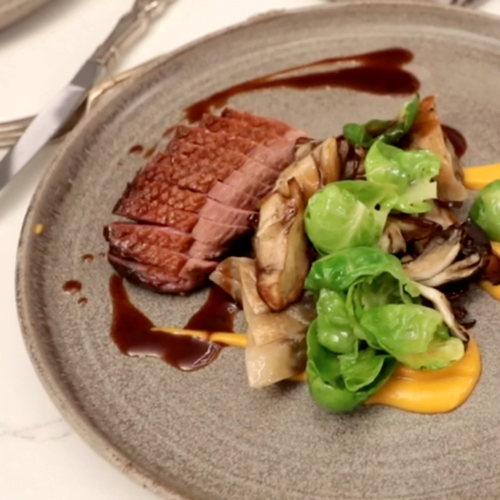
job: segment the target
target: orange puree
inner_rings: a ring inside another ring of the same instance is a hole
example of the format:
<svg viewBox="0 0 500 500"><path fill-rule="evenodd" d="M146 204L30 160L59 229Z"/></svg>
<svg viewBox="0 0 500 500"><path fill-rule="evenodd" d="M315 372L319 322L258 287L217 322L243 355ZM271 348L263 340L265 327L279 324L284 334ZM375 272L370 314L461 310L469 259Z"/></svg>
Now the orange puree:
<svg viewBox="0 0 500 500"><path fill-rule="evenodd" d="M472 392L481 374L481 359L477 343L471 338L463 358L446 368L439 370L412 370L400 364L392 377L366 404L381 404L417 413L427 414L444 413L455 409L465 402Z"/></svg>
<svg viewBox="0 0 500 500"><path fill-rule="evenodd" d="M381 404L417 413L428 414L449 412L464 403L472 392L479 378L481 371L481 360L479 350L475 341L471 339L463 358L446 368L439 370L413 370L400 364L391 378L366 404L370 405ZM246 347L246 334L221 333L209 334L201 332L179 329L160 329L156 331L167 331L175 334L188 335L215 341L230 346L242 348ZM293 380L305 382L307 378L305 372L296 376Z"/></svg>
<svg viewBox="0 0 500 500"><path fill-rule="evenodd" d="M471 190L480 190L492 182L500 178L500 164L489 164L491 165L486 165L474 167L463 167L464 179L464 185Z"/></svg>

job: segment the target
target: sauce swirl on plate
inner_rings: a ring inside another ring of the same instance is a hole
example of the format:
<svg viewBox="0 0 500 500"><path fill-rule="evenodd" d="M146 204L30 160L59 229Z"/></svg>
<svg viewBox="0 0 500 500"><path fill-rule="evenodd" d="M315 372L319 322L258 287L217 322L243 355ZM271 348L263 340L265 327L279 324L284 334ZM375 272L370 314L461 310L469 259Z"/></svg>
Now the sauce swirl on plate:
<svg viewBox="0 0 500 500"><path fill-rule="evenodd" d="M227 104L230 98L240 94L259 90L285 87L301 90L323 88L343 88L363 92L382 95L398 95L415 93L420 87L420 83L416 76L403 68L404 65L410 63L414 57L411 51L401 48L391 48L369 53L341 57L324 59L270 74L229 87L191 105L185 111L186 118L192 123L201 119L204 114L209 112L215 108L220 108ZM326 66L333 64L340 67L313 72L305 71L314 68Z"/></svg>
<svg viewBox="0 0 500 500"><path fill-rule="evenodd" d="M205 367L215 360L223 347L219 344L194 338L151 331L154 325L151 320L131 303L123 283L123 278L113 274L110 280L110 290L113 306L113 317L111 333L112 338L122 353L131 356L145 357L146 356L159 358L176 368L183 371L194 371ZM205 303L199 311L187 323L186 328L214 331L233 331L233 318L237 308L233 301L221 288L213 286Z"/></svg>

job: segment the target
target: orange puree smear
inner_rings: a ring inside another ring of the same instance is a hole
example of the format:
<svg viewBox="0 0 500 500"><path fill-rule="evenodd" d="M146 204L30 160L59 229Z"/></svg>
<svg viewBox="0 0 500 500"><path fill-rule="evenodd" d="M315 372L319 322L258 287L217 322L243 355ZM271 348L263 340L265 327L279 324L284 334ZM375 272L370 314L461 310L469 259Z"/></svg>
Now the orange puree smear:
<svg viewBox="0 0 500 500"><path fill-rule="evenodd" d="M381 404L417 413L428 414L446 413L455 409L465 402L472 392L478 381L481 373L481 359L477 343L471 338L463 358L446 368L439 370L412 370L400 364L392 377L367 403L371 405Z"/></svg>
<svg viewBox="0 0 500 500"><path fill-rule="evenodd" d="M478 347L475 341L471 338L463 358L446 368L439 370L413 370L402 365L399 365L391 378L366 404L370 405L381 404L412 412L426 414L443 413L451 411L465 402L472 392L481 374L481 359ZM208 334L203 332L173 328L164 329L159 328L155 331L163 331L179 335L187 335L214 341L230 346L241 348L246 348L247 340L245 334L223 333ZM306 372L293 377L294 381L307 382Z"/></svg>
<svg viewBox="0 0 500 500"><path fill-rule="evenodd" d="M491 295L493 298L500 301L500 285L493 285L491 282L487 281L482 281L480 284L481 288Z"/></svg>
<svg viewBox="0 0 500 500"><path fill-rule="evenodd" d="M496 180L500 179L500 163L494 164L471 167L463 167L464 179L464 185L471 190L480 190L492 182Z"/></svg>

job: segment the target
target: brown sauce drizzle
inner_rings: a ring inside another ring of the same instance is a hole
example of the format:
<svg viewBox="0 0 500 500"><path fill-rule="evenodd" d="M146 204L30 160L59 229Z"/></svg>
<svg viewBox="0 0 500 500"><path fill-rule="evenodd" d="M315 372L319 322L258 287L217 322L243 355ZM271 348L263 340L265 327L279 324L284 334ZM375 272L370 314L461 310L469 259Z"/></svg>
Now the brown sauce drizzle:
<svg viewBox="0 0 500 500"><path fill-rule="evenodd" d="M144 146L143 146L139 144L133 146L129 149L129 153L132 154L141 154L144 150Z"/></svg>
<svg viewBox="0 0 500 500"><path fill-rule="evenodd" d="M89 263L93 261L94 260L94 256L91 254L86 254L82 256L82 261L85 263Z"/></svg>
<svg viewBox="0 0 500 500"><path fill-rule="evenodd" d="M163 132L162 136L165 137L169 136L177 127L177 125L175 125L168 128Z"/></svg>
<svg viewBox="0 0 500 500"><path fill-rule="evenodd" d="M467 149L467 142L463 134L458 130L450 126L446 125L442 125L443 131L448 139L452 144L458 157L462 157L465 153Z"/></svg>
<svg viewBox="0 0 500 500"><path fill-rule="evenodd" d="M79 305L84 306L88 303L88 299L85 297L83 297L79 299L78 302Z"/></svg>
<svg viewBox="0 0 500 500"><path fill-rule="evenodd" d="M228 100L232 97L240 94L258 90L284 87L303 90L329 87L343 88L380 95L398 95L415 93L420 87L420 83L416 76L405 70L403 66L412 61L414 56L411 51L401 48L390 48L388 49L362 54L343 57L325 59L267 75L227 88L193 104L185 109L185 115L188 121L192 123L200 120L205 113L209 113L215 108L220 108L227 104ZM310 73L292 74L299 71L342 62L355 63L335 69Z"/></svg>
<svg viewBox="0 0 500 500"><path fill-rule="evenodd" d="M65 282L62 288L67 293L74 294L80 292L82 288L82 286L81 282L74 280L70 280L66 282Z"/></svg>
<svg viewBox="0 0 500 500"><path fill-rule="evenodd" d="M113 317L111 333L112 338L122 353L131 356L143 357L147 356L159 358L176 368L183 371L194 371L205 367L216 359L223 346L191 337L174 335L150 331L154 324L149 319L131 303L123 283L123 278L114 274L110 280L110 290L113 306ZM233 318L237 308L231 298L221 288L213 286L205 303L199 311L189 321L185 328L213 331L233 331Z"/></svg>
<svg viewBox="0 0 500 500"><path fill-rule="evenodd" d="M156 150L156 146L153 147L147 150L144 154L144 158L149 158L154 154Z"/></svg>

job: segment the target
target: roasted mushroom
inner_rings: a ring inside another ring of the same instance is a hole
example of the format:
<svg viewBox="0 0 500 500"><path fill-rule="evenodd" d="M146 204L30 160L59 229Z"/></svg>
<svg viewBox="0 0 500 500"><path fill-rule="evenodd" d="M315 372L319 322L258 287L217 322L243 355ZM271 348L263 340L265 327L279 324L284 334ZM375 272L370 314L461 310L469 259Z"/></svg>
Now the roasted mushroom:
<svg viewBox="0 0 500 500"><path fill-rule="evenodd" d="M305 336L309 325L315 317L315 309L313 296L306 294L302 299L285 310L278 313L272 312L260 296L257 290L256 268L253 260L248 258L238 258L230 257L219 264L218 268L211 276L211 280L220 285L237 300L241 300L244 313L247 324L247 346L245 353L247 375L250 386L258 388L267 386L301 373L305 369L306 355Z"/></svg>
<svg viewBox="0 0 500 500"><path fill-rule="evenodd" d="M440 225L433 221L421 216L416 216L401 214L394 214L389 216L387 221L381 241L381 247L386 251L394 254L405 253L409 244L414 244L418 241L427 242L430 238L441 230ZM407 255L405 260L409 260Z"/></svg>
<svg viewBox="0 0 500 500"><path fill-rule="evenodd" d="M465 342L469 341L469 335L465 328L461 325L459 323L455 317L452 307L444 294L438 290L421 284L417 284L419 290L421 295L431 302L432 302L435 307L442 315L445 323L449 328L453 336L458 338Z"/></svg>
<svg viewBox="0 0 500 500"><path fill-rule="evenodd" d="M406 252L406 241L401 230L400 226L394 221L388 220L384 229L380 242L381 249L388 253L397 254Z"/></svg>
<svg viewBox="0 0 500 500"><path fill-rule="evenodd" d="M352 180L365 178L365 158L368 150L360 146L353 146L343 137L338 138L338 148L340 161L342 169L342 180Z"/></svg>
<svg viewBox="0 0 500 500"><path fill-rule="evenodd" d="M461 239L462 235L460 229L453 227L435 236L429 243L421 254L415 259L405 263L403 266L406 273L411 279L419 282L423 282L435 276L443 271L453 263L460 252L461 248Z"/></svg>
<svg viewBox="0 0 500 500"><path fill-rule="evenodd" d="M456 281L460 281L468 278L476 274L484 265L484 261L481 255L477 254L473 254L465 258L454 263L429 279L421 281L422 284L432 287L438 287L444 284Z"/></svg>
<svg viewBox="0 0 500 500"><path fill-rule="evenodd" d="M217 268L213 271L209 277L210 280L221 288L233 298L240 307L242 307L242 297L240 273L240 265L247 261L251 261L251 259L244 257L229 257L218 264Z"/></svg>
<svg viewBox="0 0 500 500"><path fill-rule="evenodd" d="M446 229L452 225L460 223L455 214L449 209L444 207L434 200L429 200L428 202L431 206L431 210L425 214L425 219L439 225L444 229Z"/></svg>
<svg viewBox="0 0 500 500"><path fill-rule="evenodd" d="M261 296L273 311L279 311L300 298L303 290L303 285L309 269L308 245L306 236L303 229L305 207L300 188L295 178L291 178L286 185L288 195L286 196L279 192L272 193L263 203L260 211L259 224L254 244L258 277L258 289Z"/></svg>
<svg viewBox="0 0 500 500"><path fill-rule="evenodd" d="M422 149L429 150L438 155L441 161L441 169L437 179L438 187L438 199L447 202L461 202L468 199L468 193L463 184L463 174L453 147L446 137L440 122L436 109L436 97L430 96L421 101L418 114L410 132L410 149Z"/></svg>
<svg viewBox="0 0 500 500"><path fill-rule="evenodd" d="M301 148L305 148L301 153L297 153L300 159L288 167L281 173L276 182L273 192L279 192L287 196L288 194L287 184L290 179L295 178L303 194L304 203L306 203L311 196L324 185L339 180L340 176L340 165L337 148L337 143L335 138L328 138L310 151L311 143L299 147L298 152ZM308 154L304 156L304 153L309 150Z"/></svg>
<svg viewBox="0 0 500 500"><path fill-rule="evenodd" d="M489 241L486 246L470 221L459 226L451 226L447 229L436 234L427 244L423 251L416 258L411 259L406 256L402 259L406 274L414 280L428 286L435 287L441 286L447 283L459 281L469 278L479 273L486 264L490 250ZM413 245L413 248L419 250L419 245Z"/></svg>
<svg viewBox="0 0 500 500"><path fill-rule="evenodd" d="M298 300L302 296L304 282L308 272L310 263L307 240L303 226L305 206L309 198L322 186L339 179L340 171L336 139L331 138L324 141L309 154L283 171L276 183L274 190L261 204L258 227L254 241L257 271L257 288L261 297L272 311L279 311Z"/></svg>

